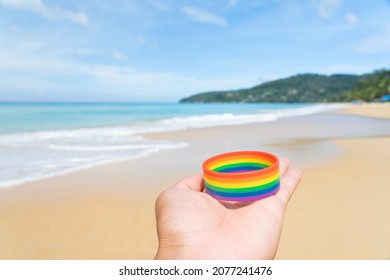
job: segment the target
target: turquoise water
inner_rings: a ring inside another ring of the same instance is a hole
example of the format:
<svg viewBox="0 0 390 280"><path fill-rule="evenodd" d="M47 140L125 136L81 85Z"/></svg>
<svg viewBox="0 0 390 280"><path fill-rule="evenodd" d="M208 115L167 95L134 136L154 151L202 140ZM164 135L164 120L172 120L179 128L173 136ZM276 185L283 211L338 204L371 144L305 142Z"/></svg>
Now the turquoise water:
<svg viewBox="0 0 390 280"><path fill-rule="evenodd" d="M86 128L109 126L121 126L139 122L147 122L178 117L230 114L253 114L275 110L279 110L295 108L304 108L309 105L295 104L190 104L168 103L57 103L0 103L0 133L30 132L35 131Z"/></svg>
<svg viewBox="0 0 390 280"><path fill-rule="evenodd" d="M0 103L0 187L10 186L24 182L52 176L90 167L109 162L146 157L161 150L170 149L177 149L186 147L188 143L159 140L151 140L139 134L145 135L150 132L172 131L186 129L239 124L255 122L269 122L284 117L312 114L326 110L334 109L338 105L294 104L190 104L168 103L16 103Z"/></svg>

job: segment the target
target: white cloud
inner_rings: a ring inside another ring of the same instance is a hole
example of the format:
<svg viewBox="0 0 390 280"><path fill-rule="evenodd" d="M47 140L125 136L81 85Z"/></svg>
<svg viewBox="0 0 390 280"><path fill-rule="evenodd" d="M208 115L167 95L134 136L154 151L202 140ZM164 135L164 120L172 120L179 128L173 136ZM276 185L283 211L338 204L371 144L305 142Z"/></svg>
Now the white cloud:
<svg viewBox="0 0 390 280"><path fill-rule="evenodd" d="M341 5L342 4L342 0L313 0L312 3L313 5L316 9L319 15L323 18L327 18L331 16Z"/></svg>
<svg viewBox="0 0 390 280"><path fill-rule="evenodd" d="M228 25L226 20L222 17L209 11L191 7L185 7L181 10L188 15L194 20L199 22L210 23L218 26L225 27Z"/></svg>
<svg viewBox="0 0 390 280"><path fill-rule="evenodd" d="M88 67L84 64L79 63L68 60L56 58L50 58L46 55L44 55L37 53L31 53L23 51L19 51L11 50L13 51L3 50L0 49L0 57L3 57L0 61L0 70L7 70L29 72L36 73L67 74L72 73L77 75L86 71Z"/></svg>
<svg viewBox="0 0 390 280"><path fill-rule="evenodd" d="M18 91L29 92L28 98L35 99L33 92L42 91L51 92L53 99L66 99L68 95L61 95L66 91L77 100L86 98L89 93L98 98L123 98L127 100L169 100L174 101L187 95L208 90L215 90L247 87L256 83L246 76L230 79L202 78L189 76L185 74L166 71L140 71L127 66L120 66L113 64L98 64L76 61L59 57L49 58L47 54L39 53L30 53L14 50L0 49L0 72L5 78L0 85L0 97L7 97L7 91ZM86 92L82 97L73 94L82 90ZM75 81L71 83L63 83L63 79ZM56 92L60 95L56 97Z"/></svg>
<svg viewBox="0 0 390 280"><path fill-rule="evenodd" d="M228 0L228 6L231 7L235 6L239 1L240 0Z"/></svg>
<svg viewBox="0 0 390 280"><path fill-rule="evenodd" d="M124 54L118 51L113 51L100 49L88 48L66 48L64 49L58 49L50 51L50 54L55 56L58 57L64 57L74 59L74 58L79 59L77 58L85 56L98 57L102 57L105 59L108 57L113 58L119 60L128 60L128 57ZM26 49L24 45L30 46L31 42L29 42L21 44L18 48L22 50ZM31 46L34 47L34 44Z"/></svg>
<svg viewBox="0 0 390 280"><path fill-rule="evenodd" d="M168 6L159 1L155 0L149 0L148 2L157 9L163 12L169 11L171 9Z"/></svg>
<svg viewBox="0 0 390 280"><path fill-rule="evenodd" d="M155 72L151 71L147 72L141 72L129 67L121 67L113 65L101 65L89 68L87 74L92 77L101 85L110 89L115 88L115 90L139 93L152 94L155 96L159 95L163 96L168 93L171 96L183 96L197 92L200 92L208 90L218 90L226 88L238 88L254 84L247 81L249 80L241 81L237 79L199 79L181 74L172 72Z"/></svg>
<svg viewBox="0 0 390 280"><path fill-rule="evenodd" d="M115 51L111 53L111 56L116 59L121 60L126 60L128 59L127 56L117 51Z"/></svg>
<svg viewBox="0 0 390 280"><path fill-rule="evenodd" d="M146 86L152 82L160 84L173 81L178 79L178 75L173 73L159 72L140 72L133 69L129 67L121 67L113 65L102 65L100 66L93 66L88 70L87 74L97 79L97 81L105 85L121 87L121 86L134 87L138 87Z"/></svg>
<svg viewBox="0 0 390 280"><path fill-rule="evenodd" d="M158 43L152 40L151 40L144 36L139 35L137 36L136 36L135 40L139 45L148 47L155 50L158 49Z"/></svg>
<svg viewBox="0 0 390 280"><path fill-rule="evenodd" d="M17 9L26 10L37 14L51 20L67 20L72 21L79 24L85 25L89 25L89 20L88 16L84 13L71 11L60 7L50 7L45 4L42 0L0 0L0 4L1 4Z"/></svg>
<svg viewBox="0 0 390 280"><path fill-rule="evenodd" d="M22 42L18 44L15 44L14 47L19 49L23 51L32 51L41 50L47 46L45 42L41 40L31 39L33 40L27 40Z"/></svg>
<svg viewBox="0 0 390 280"><path fill-rule="evenodd" d="M359 19L354 13L350 12L348 12L345 16L345 20L346 20L348 24L353 25L354 25L358 24L359 20Z"/></svg>
<svg viewBox="0 0 390 280"><path fill-rule="evenodd" d="M90 48L68 48L64 49L58 49L53 51L53 54L61 56L91 56L100 55L104 54L105 51L101 50L102 49Z"/></svg>

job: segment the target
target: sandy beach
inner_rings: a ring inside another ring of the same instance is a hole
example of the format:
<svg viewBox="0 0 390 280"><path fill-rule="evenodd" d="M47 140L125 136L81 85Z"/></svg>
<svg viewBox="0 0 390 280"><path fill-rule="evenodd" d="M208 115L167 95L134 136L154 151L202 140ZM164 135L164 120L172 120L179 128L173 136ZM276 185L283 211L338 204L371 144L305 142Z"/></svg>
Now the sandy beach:
<svg viewBox="0 0 390 280"><path fill-rule="evenodd" d="M303 180L288 207L277 259L390 259L390 186L388 173L390 153L390 105L372 105L349 106L342 111L308 116L285 118L272 122L198 129L143 135L148 138L185 142L189 145L184 148L161 151L145 158L108 164L59 176L7 188L0 189L0 259L153 259L157 246L157 237L155 228L154 203L159 193L184 177L201 172L201 164L207 157L223 152L237 150L265 150L280 156L288 156L303 172Z"/></svg>

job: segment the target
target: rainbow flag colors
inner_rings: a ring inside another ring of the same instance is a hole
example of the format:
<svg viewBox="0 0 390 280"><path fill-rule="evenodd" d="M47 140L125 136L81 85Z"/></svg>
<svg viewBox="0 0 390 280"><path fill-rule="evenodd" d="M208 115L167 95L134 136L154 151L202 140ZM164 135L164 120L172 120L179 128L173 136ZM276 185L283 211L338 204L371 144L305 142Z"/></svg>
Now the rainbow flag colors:
<svg viewBox="0 0 390 280"><path fill-rule="evenodd" d="M279 189L280 182L279 171L279 161L277 157L268 153L257 151L238 151L217 155L206 160L203 164L203 169L206 192L216 199L221 201L242 202L248 202L258 200L275 194Z"/></svg>

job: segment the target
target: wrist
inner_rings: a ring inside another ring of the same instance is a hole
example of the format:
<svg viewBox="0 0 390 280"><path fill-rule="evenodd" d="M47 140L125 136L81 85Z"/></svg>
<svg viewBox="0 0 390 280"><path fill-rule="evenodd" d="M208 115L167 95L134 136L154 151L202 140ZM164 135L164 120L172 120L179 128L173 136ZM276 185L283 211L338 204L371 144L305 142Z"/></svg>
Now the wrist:
<svg viewBox="0 0 390 280"><path fill-rule="evenodd" d="M196 254L187 248L182 247L178 247L166 246L160 245L154 258L156 260L168 260L193 259L197 259Z"/></svg>

